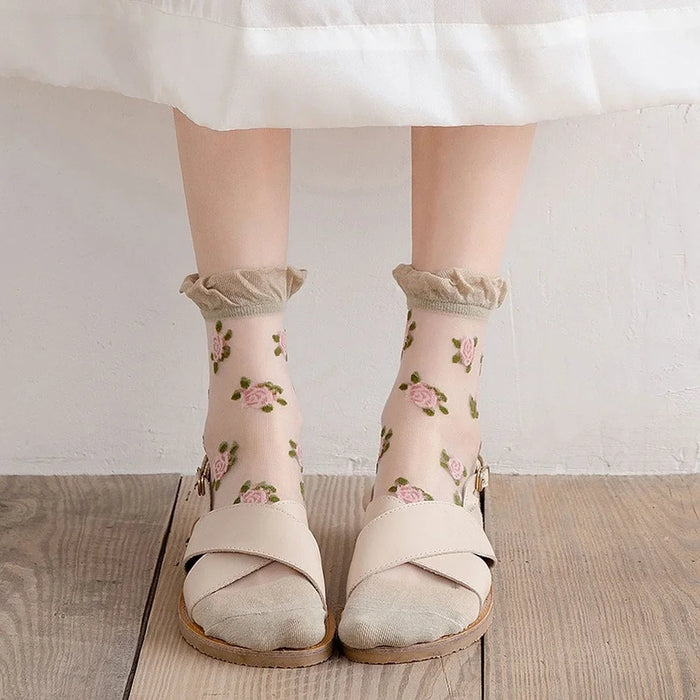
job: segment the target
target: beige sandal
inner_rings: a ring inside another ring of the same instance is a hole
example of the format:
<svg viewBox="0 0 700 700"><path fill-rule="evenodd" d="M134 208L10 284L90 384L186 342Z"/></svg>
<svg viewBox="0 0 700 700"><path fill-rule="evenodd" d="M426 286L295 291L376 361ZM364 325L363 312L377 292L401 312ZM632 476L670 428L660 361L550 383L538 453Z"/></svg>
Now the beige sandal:
<svg viewBox="0 0 700 700"><path fill-rule="evenodd" d="M477 471L466 481L464 506L442 501L424 501L397 504L394 498L381 497L366 505L362 528L357 538L346 584L346 600L357 585L371 575L408 562L465 586L476 593L481 603L479 615L468 627L457 633L444 636L434 641L417 643L406 646L382 646L366 649L352 648L341 641L344 654L353 661L378 664L412 662L441 656L466 648L482 637L492 621L493 597L490 572L497 559L484 530L478 494L487 486L489 470L479 453ZM477 556L483 558L489 566L476 565Z"/></svg>
<svg viewBox="0 0 700 700"><path fill-rule="evenodd" d="M180 598L178 610L181 633L186 642L202 653L229 662L251 666L292 668L314 665L327 659L332 653L336 627L333 615L327 608L324 577L318 545L308 526L304 506L294 500L282 500L273 504L255 503L239 503L209 511L195 522L187 543L182 565L187 573ZM324 638L316 645L304 649L286 648L263 651L233 645L223 640L208 636L190 615L195 604L209 594L263 567L271 561L280 562L303 574L312 584L321 598L326 613ZM226 565L212 571L212 567L194 567L196 561L209 552L229 552L237 554L227 558ZM205 456L200 472L199 486L203 485L202 476L207 461Z"/></svg>

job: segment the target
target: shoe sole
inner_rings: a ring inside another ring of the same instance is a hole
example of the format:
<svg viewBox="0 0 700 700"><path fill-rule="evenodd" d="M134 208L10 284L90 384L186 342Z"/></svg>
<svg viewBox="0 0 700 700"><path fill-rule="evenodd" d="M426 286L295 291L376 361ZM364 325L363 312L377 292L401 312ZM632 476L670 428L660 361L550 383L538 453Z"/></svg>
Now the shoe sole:
<svg viewBox="0 0 700 700"><path fill-rule="evenodd" d="M223 640L207 636L202 628L189 617L185 606L184 597L181 592L178 610L180 632L185 641L196 650L208 656L227 662L256 667L295 668L314 665L322 662L329 658L333 652L333 644L336 628L334 616L329 610L326 617L326 632L322 641L311 647L299 649L287 648L264 651L229 644Z"/></svg>
<svg viewBox="0 0 700 700"><path fill-rule="evenodd" d="M359 663L380 664L405 663L439 657L468 648L482 637L492 622L493 600L493 588L485 598L484 605L478 617L466 628L460 632L442 637L434 641L418 643L402 647L382 646L366 649L358 649L346 645L341 642L343 652L348 659Z"/></svg>

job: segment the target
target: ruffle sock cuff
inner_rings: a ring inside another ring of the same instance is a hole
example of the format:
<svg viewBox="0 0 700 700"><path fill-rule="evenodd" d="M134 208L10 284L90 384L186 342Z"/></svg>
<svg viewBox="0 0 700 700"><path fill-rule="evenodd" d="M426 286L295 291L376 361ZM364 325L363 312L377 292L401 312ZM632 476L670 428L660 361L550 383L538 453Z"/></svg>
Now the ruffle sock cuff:
<svg viewBox="0 0 700 700"><path fill-rule="evenodd" d="M450 268L434 272L418 270L411 265L401 263L392 272L394 278L406 295L408 309L415 308L486 319L492 309L500 307L508 292L507 282L503 277L485 275L465 268Z"/></svg>
<svg viewBox="0 0 700 700"><path fill-rule="evenodd" d="M241 317L280 312L284 310L287 300L302 286L308 270L288 267L269 267L246 269L237 269L214 273L201 278L198 272L187 275L180 286L179 293L184 292L199 308L204 319L208 321L229 317Z"/></svg>

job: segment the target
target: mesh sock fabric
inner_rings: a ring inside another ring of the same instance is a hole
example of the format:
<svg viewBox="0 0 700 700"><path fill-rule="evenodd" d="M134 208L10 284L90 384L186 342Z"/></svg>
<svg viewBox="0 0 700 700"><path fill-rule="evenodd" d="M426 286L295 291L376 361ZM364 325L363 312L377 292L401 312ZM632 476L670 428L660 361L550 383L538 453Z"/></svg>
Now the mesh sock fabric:
<svg viewBox="0 0 700 700"><path fill-rule="evenodd" d="M475 472L480 445L479 420L479 381L484 355L486 322L491 309L500 307L508 291L505 280L458 267L434 273L415 269L409 265L398 265L393 275L407 297L408 315L398 375L383 410L378 461L372 498L381 500L385 509L404 501L441 500L472 509L483 526L477 495L465 489L467 480ZM428 641L461 631L477 618L481 606L475 592L409 562L367 577L350 593L337 630L344 643L354 648L369 648L381 645L402 646Z"/></svg>
<svg viewBox="0 0 700 700"><path fill-rule="evenodd" d="M213 509L238 503L303 503L302 452L300 437L302 418L287 366L288 356L283 314L287 299L300 288L305 278L305 271L289 267L226 271L202 277L195 273L187 276L179 289L198 305L205 321L209 370L208 410L202 441L207 458L211 505ZM325 633L325 612L317 591L303 575L280 562L270 562L246 576L215 591L195 603L190 614L208 635L239 646L261 650L308 647L321 641ZM192 568L226 566L225 558L248 555L211 552L201 557Z"/></svg>

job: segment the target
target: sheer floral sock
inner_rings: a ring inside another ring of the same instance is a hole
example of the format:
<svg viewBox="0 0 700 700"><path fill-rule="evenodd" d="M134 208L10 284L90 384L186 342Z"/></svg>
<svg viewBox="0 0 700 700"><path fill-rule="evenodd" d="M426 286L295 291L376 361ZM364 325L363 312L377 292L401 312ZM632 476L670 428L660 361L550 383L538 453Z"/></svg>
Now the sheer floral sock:
<svg viewBox="0 0 700 700"><path fill-rule="evenodd" d="M199 305L205 320L209 369L208 411L202 440L208 460L208 476L212 509L239 503L303 503L302 456L300 437L302 417L287 367L288 356L283 316L284 301L301 286L304 276L292 267L222 272L200 279L197 274L186 277L181 289ZM271 562L256 571L208 595L192 607L192 618L210 635L240 646L263 650L285 647L306 647L321 641L325 632L325 614L318 593L304 576L281 563ZM203 556L193 566L216 566L222 557L247 556L238 554L212 553Z"/></svg>
<svg viewBox="0 0 700 700"><path fill-rule="evenodd" d="M507 292L505 281L466 270L448 270L437 273L419 271L401 264L393 274L407 296L408 315L399 371L383 411L377 473L371 497L391 507L393 503L441 499L470 509L481 519L477 494L465 488L474 472L480 445L479 416L479 379L483 363L487 320L490 310L501 305ZM435 639L464 629L479 615L479 599L471 590L409 563L368 577L351 592L338 630L344 643L360 649L381 645L401 646Z"/></svg>

